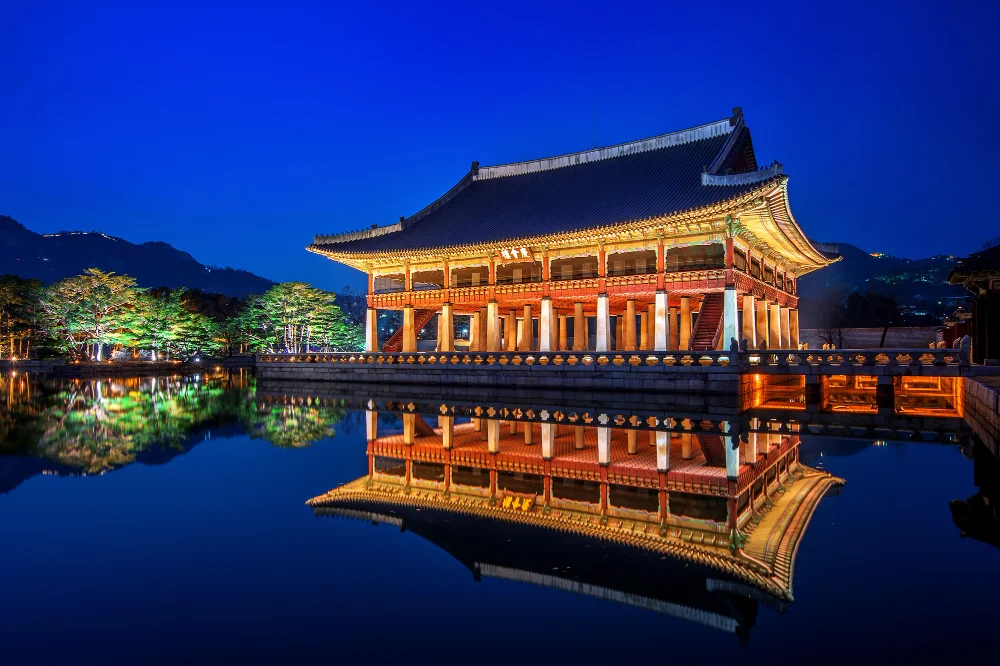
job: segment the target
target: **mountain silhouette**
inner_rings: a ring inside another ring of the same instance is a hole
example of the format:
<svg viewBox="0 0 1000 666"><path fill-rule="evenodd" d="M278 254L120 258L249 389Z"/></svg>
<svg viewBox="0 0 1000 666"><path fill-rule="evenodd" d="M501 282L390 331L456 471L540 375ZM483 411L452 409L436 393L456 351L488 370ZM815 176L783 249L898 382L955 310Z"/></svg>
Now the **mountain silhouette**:
<svg viewBox="0 0 1000 666"><path fill-rule="evenodd" d="M266 291L275 282L243 270L207 266L194 259L191 255L164 242L149 242L137 244L98 232L69 231L44 235L31 231L9 216L0 216L0 273L11 273L27 278L37 278L47 284L82 273L85 269L93 267L134 277L141 287L183 287L241 297Z"/></svg>

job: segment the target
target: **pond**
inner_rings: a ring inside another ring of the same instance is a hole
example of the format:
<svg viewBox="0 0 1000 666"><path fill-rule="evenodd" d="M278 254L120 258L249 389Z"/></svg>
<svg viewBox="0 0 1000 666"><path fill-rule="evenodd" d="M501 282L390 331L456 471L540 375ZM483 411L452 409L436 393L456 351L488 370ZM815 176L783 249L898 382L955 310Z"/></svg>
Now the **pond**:
<svg viewBox="0 0 1000 666"><path fill-rule="evenodd" d="M309 393L269 387L242 373L204 376L82 380L17 375L0 378L0 591L0 641L4 663L358 663L621 663L738 658L747 664L799 658L813 663L995 658L995 610L1000 594L1000 539L989 501L999 501L997 461L958 418L932 399L933 416L900 415L883 433L866 413L837 412L835 426L803 428L779 402L744 415L665 413L654 423L620 405L575 404L573 397L500 396L487 401L395 387L390 395L333 387ZM730 439L723 433L736 422L743 433ZM727 465L738 469L739 481L727 480ZM738 458L725 446L738 439Z"/></svg>

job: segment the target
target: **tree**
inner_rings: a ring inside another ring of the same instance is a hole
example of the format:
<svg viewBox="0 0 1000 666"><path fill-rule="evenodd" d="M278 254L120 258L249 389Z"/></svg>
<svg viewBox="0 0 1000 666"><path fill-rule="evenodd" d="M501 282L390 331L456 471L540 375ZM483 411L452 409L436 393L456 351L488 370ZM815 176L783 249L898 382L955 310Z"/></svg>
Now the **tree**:
<svg viewBox="0 0 1000 666"><path fill-rule="evenodd" d="M101 361L105 344L113 344L128 336L124 330L128 312L135 304L139 293L134 278L90 268L81 275L64 279L50 286L43 294L42 305L52 336L63 341L65 348L75 355L85 355L92 360Z"/></svg>
<svg viewBox="0 0 1000 666"><path fill-rule="evenodd" d="M883 328L879 347L884 347L888 329L894 325L898 325L902 317L899 305L893 297L873 291L869 291L863 294L853 291L847 298L844 320L848 326L859 327L879 327Z"/></svg>
<svg viewBox="0 0 1000 666"><path fill-rule="evenodd" d="M351 349L357 342L358 335L352 328L363 330L363 326L353 327L346 322L343 313L336 304L335 293L320 290L302 282L287 282L276 285L259 297L251 298L248 310L245 314L244 326L248 336L258 343L255 348L280 349L287 352L300 353L316 348L326 351Z"/></svg>
<svg viewBox="0 0 1000 666"><path fill-rule="evenodd" d="M39 339L38 320L41 309L42 282L34 279L25 279L10 274L0 276L0 358L27 358L32 352L34 342L37 346Z"/></svg>

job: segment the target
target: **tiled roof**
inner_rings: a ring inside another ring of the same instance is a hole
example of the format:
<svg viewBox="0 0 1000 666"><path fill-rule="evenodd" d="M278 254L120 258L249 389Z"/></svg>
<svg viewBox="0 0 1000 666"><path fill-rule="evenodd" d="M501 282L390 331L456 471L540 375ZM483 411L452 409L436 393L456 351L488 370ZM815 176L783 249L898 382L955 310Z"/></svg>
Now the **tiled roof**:
<svg viewBox="0 0 1000 666"><path fill-rule="evenodd" d="M951 272L948 279L951 284L958 284L971 277L992 275L993 276L1000 275L1000 245L972 254L965 258L960 260L958 264Z"/></svg>
<svg viewBox="0 0 1000 666"><path fill-rule="evenodd" d="M476 168L446 195L391 231L381 228L371 235L366 233L316 238L314 247L344 253L362 253L439 248L520 239L600 227L672 214L717 204L759 187L764 175L779 179L780 166L755 180L751 173L738 184L703 184L703 173L707 169L723 175L733 154L753 151L740 114L732 119L641 141L559 157L494 167Z"/></svg>

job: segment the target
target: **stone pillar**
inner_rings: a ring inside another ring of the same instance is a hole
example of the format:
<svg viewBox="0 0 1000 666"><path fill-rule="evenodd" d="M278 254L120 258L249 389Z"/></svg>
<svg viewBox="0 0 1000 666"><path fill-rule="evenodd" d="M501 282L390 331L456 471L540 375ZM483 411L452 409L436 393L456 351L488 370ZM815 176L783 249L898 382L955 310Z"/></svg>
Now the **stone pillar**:
<svg viewBox="0 0 1000 666"><path fill-rule="evenodd" d="M504 337L505 347L507 351L516 351L517 347L517 326L516 311L510 310L505 318L504 329Z"/></svg>
<svg viewBox="0 0 1000 666"><path fill-rule="evenodd" d="M756 317L755 302L756 300L752 294L747 294L743 296L743 306L742 337L747 340L748 349L756 349L757 345L756 338Z"/></svg>
<svg viewBox="0 0 1000 666"><path fill-rule="evenodd" d="M662 352L667 350L670 336L670 331L671 327L669 317L670 309L668 306L668 294L664 291L658 291L655 296L655 301L652 306L654 314L653 321L653 325L654 333L652 343L653 341L653 350Z"/></svg>
<svg viewBox="0 0 1000 666"><path fill-rule="evenodd" d="M368 308L366 311L366 331L365 352L379 352L378 331L378 321L377 310L374 308Z"/></svg>
<svg viewBox="0 0 1000 666"><path fill-rule="evenodd" d="M586 321L583 314L583 304L577 301L574 305L574 338L573 351L581 351L585 349L585 339Z"/></svg>
<svg viewBox="0 0 1000 666"><path fill-rule="evenodd" d="M655 433L655 440L657 463L657 470L663 472L669 471L670 467L670 433L657 431Z"/></svg>
<svg viewBox="0 0 1000 666"><path fill-rule="evenodd" d="M567 349L568 338L567 333L567 315L560 315L558 318L559 329L558 346L558 351L566 351Z"/></svg>
<svg viewBox="0 0 1000 666"><path fill-rule="evenodd" d="M452 306L449 302L442 305L441 314L439 318L440 340L439 351L446 352L454 352L454 318Z"/></svg>
<svg viewBox="0 0 1000 666"><path fill-rule="evenodd" d="M479 333L480 329L479 321L480 317L479 312L474 312L470 315L469 328L469 351L472 352L479 351L480 347Z"/></svg>
<svg viewBox="0 0 1000 666"><path fill-rule="evenodd" d="M479 327L478 336L479 344L478 351L488 351L488 324L489 316L488 307L482 307L479 311Z"/></svg>
<svg viewBox="0 0 1000 666"><path fill-rule="evenodd" d="M575 449L580 450L585 449L584 440L584 426L574 426L575 445Z"/></svg>
<svg viewBox="0 0 1000 666"><path fill-rule="evenodd" d="M486 424L488 448L488 452L492 454L498 453L499 451L500 421L496 419L487 419Z"/></svg>
<svg viewBox="0 0 1000 666"><path fill-rule="evenodd" d="M769 307L766 299L758 299L756 302L756 340L758 350L762 346L770 348L770 342L768 322L769 312Z"/></svg>
<svg viewBox="0 0 1000 666"><path fill-rule="evenodd" d="M438 416L438 425L442 432L442 448L447 449L451 449L453 446L454 434L453 430L454 422L454 416Z"/></svg>
<svg viewBox="0 0 1000 666"><path fill-rule="evenodd" d="M543 297L541 303L541 309L539 323L539 352L548 352L552 351L553 311L551 298L547 297Z"/></svg>
<svg viewBox="0 0 1000 666"><path fill-rule="evenodd" d="M685 296L681 298L680 314L679 333L679 350L690 350L690 340L692 328L692 316L690 304L690 297Z"/></svg>
<svg viewBox="0 0 1000 666"><path fill-rule="evenodd" d="M789 326L789 343L790 349L798 349L800 344L798 311L797 308L791 308L788 310Z"/></svg>
<svg viewBox="0 0 1000 666"><path fill-rule="evenodd" d="M554 442L556 425L549 423L545 423L541 425L541 440L542 456L544 460L552 460L554 453Z"/></svg>
<svg viewBox="0 0 1000 666"><path fill-rule="evenodd" d="M740 339L737 317L737 293L734 286L727 286L724 291L723 333L722 350L728 350L733 339L737 340L737 344Z"/></svg>
<svg viewBox="0 0 1000 666"><path fill-rule="evenodd" d="M769 349L781 349L781 327L780 323L781 315L780 311L781 307L776 302L770 305L769 332Z"/></svg>
<svg viewBox="0 0 1000 666"><path fill-rule="evenodd" d="M675 307L669 307L669 316L667 328L669 337L669 350L680 350L679 308Z"/></svg>
<svg viewBox="0 0 1000 666"><path fill-rule="evenodd" d="M518 349L520 351L532 351L533 347L532 305L526 304L524 308L522 331Z"/></svg>
<svg viewBox="0 0 1000 666"><path fill-rule="evenodd" d="M597 427L598 447L598 461L600 465L608 465L610 462L610 428L606 427Z"/></svg>
<svg viewBox="0 0 1000 666"><path fill-rule="evenodd" d="M789 308L785 307L781 307L780 312L780 329L782 349L792 349L790 337L790 331Z"/></svg>
<svg viewBox="0 0 1000 666"><path fill-rule="evenodd" d="M403 311L403 329L402 352L407 353L411 353L416 351L416 332L414 329L414 307L411 305L405 305Z"/></svg>
<svg viewBox="0 0 1000 666"><path fill-rule="evenodd" d="M626 301L626 306L624 327L625 341L625 351L636 351L637 347L636 340L636 321L635 300L630 299Z"/></svg>
<svg viewBox="0 0 1000 666"><path fill-rule="evenodd" d="M597 337L596 352L609 352L609 341L610 333L609 328L610 324L609 303L607 294L599 294L597 298Z"/></svg>
<svg viewBox="0 0 1000 666"><path fill-rule="evenodd" d="M727 479L734 480L738 477L739 459L739 449L733 445L738 444L738 433L734 435L733 431L733 423L729 421L723 421L722 425L723 429L726 433L723 437L723 441L725 453Z"/></svg>
<svg viewBox="0 0 1000 666"><path fill-rule="evenodd" d="M487 322L486 345L486 351L495 352L501 350L501 335L498 305L496 301L490 301L487 306Z"/></svg>
<svg viewBox="0 0 1000 666"><path fill-rule="evenodd" d="M403 427L403 441L404 445L411 445L414 443L416 422L416 414L408 413L402 415Z"/></svg>

